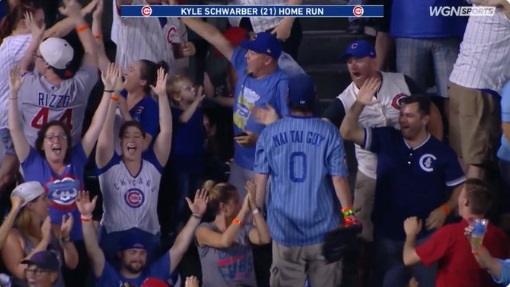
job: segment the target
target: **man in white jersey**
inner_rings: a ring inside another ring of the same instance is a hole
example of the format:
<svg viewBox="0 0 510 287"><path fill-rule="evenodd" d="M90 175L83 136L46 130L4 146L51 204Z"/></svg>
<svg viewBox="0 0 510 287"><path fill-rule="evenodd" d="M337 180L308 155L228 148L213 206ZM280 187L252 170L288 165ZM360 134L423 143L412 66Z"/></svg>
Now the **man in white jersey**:
<svg viewBox="0 0 510 287"><path fill-rule="evenodd" d="M398 119L401 106L401 100L410 95L423 92L419 86L410 78L400 73L378 72L375 48L363 39L349 45L342 57L346 62L353 82L332 102L323 115L323 119L328 121L339 127L346 113L352 106L356 100L360 88L366 80L376 76L382 83L380 88L376 95L378 103L364 109L359 119L359 124L364 127L382 127L386 126L399 128ZM354 209L359 211L356 215L363 225L361 236L363 241L362 256L362 265L369 264L370 249L373 238L373 225L370 217L372 212L375 197L377 156L355 144L355 150L358 166L354 194ZM429 127L433 135L442 140L443 132L442 121L438 109L434 107L432 111L431 121ZM360 266L362 275L368 275L369 266Z"/></svg>
<svg viewBox="0 0 510 287"><path fill-rule="evenodd" d="M145 18L125 18L120 15L120 10L122 5L158 5L167 2L158 0L114 0L113 5L112 40L117 46L116 60L116 64L124 70L128 68L134 61L144 59L156 62L165 61L170 67L169 76L183 70L175 67L176 59L191 56L195 53L195 48L192 42L187 42L187 36L185 27L177 18L173 17ZM177 63L182 67L183 63Z"/></svg>
<svg viewBox="0 0 510 287"><path fill-rule="evenodd" d="M53 120L63 121L71 131L72 143L76 144L81 141L83 120L88 99L91 91L98 79L98 55L97 46L88 25L80 12L81 6L76 0L66 0L62 13L74 21L77 33L85 53L80 67L75 74L70 65L74 58L74 50L66 40L52 37L41 42L43 31L35 25L32 29L34 37L21 64L21 70L25 71L23 84L20 90L18 98L20 110L24 124L24 132L29 144L34 145L39 130L47 123ZM33 64L35 58L35 71L29 71L29 67Z"/></svg>
<svg viewBox="0 0 510 287"><path fill-rule="evenodd" d="M500 108L500 99L499 94L502 87L510 78L510 3L506 0L470 0L477 6L497 6L495 16L473 16L469 18L458 57L450 77L449 95L450 99L449 111L450 115L449 125L450 143L462 162L468 178L475 178L486 179L488 169L494 166L496 151L499 145L499 138L501 131Z"/></svg>

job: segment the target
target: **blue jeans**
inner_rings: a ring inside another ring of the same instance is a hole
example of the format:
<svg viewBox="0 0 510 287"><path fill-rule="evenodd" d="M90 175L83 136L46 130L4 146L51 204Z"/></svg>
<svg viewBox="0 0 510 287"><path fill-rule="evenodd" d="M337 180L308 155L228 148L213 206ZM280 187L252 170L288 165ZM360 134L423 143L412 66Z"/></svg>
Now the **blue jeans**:
<svg viewBox="0 0 510 287"><path fill-rule="evenodd" d="M103 226L99 226L98 237L99 244L104 254L107 261L111 264L116 266L119 261L118 255L119 249L119 244L122 238L130 234L135 233L141 234L143 238L147 253L147 265L153 262L157 259L162 255L161 248L161 241L160 234L156 234L156 235L149 233L137 228L133 228L128 230L115 232L107 233L105 228Z"/></svg>
<svg viewBox="0 0 510 287"><path fill-rule="evenodd" d="M380 287L406 287L413 275L417 281L420 287L434 287L437 270L437 264L427 267L421 263L415 265L407 268L403 263L403 251L404 241L397 241L385 238L375 238L376 248L375 267L372 284L369 286ZM417 245L418 245L429 238L418 240Z"/></svg>

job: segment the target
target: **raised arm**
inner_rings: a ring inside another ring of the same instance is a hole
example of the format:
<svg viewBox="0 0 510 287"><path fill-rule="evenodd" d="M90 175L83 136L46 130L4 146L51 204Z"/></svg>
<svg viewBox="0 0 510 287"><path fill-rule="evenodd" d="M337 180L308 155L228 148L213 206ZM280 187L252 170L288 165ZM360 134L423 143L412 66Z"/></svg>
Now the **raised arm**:
<svg viewBox="0 0 510 287"><path fill-rule="evenodd" d="M30 151L30 146L24 134L18 107L18 97L19 91L23 82L23 79L20 74L20 70L15 68L10 73L9 83L10 93L9 97L8 120L8 125L9 129L17 156L20 162L24 162L28 156Z"/></svg>
<svg viewBox="0 0 510 287"><path fill-rule="evenodd" d="M47 30L45 31L43 39L50 37L62 38L68 35L72 30L75 26L73 20L69 18L65 18L57 23ZM83 17L85 17L92 12L98 3L98 0L93 0L80 11Z"/></svg>
<svg viewBox="0 0 510 287"><path fill-rule="evenodd" d="M290 36L292 27L295 20L295 17L285 17L278 25L278 26L273 29L271 33L276 35L275 36L279 39L280 39L284 41L288 39ZM302 0L288 0L287 3L289 5L300 5L302 4Z"/></svg>
<svg viewBox="0 0 510 287"><path fill-rule="evenodd" d="M71 213L63 216L59 234L60 245L63 251L64 259L66 266L70 269L75 269L78 264L78 253L76 248L74 244L70 239L70 235L72 227L74 223L74 218Z"/></svg>
<svg viewBox="0 0 510 287"><path fill-rule="evenodd" d="M172 116L171 112L170 105L166 91L167 75L162 67L158 71L158 76L156 86L157 87L151 86L152 91L158 96L159 108L159 121L160 129L159 133L156 138L154 145L154 152L158 161L162 165L160 166L165 166L168 160L170 154L172 138Z"/></svg>
<svg viewBox="0 0 510 287"><path fill-rule="evenodd" d="M188 27L216 48L219 52L223 54L225 58L231 61L232 56L234 51L234 47L223 35L216 27L212 25L197 18L182 18L181 21Z"/></svg>
<svg viewBox="0 0 510 287"><path fill-rule="evenodd" d="M11 199L11 209L5 218L1 226L0 227L0 249L1 251L6 243L7 238L11 229L24 201L22 198L16 196L12 196Z"/></svg>
<svg viewBox="0 0 510 287"><path fill-rule="evenodd" d="M95 227L92 218L92 214L96 204L97 196L90 201L89 193L85 191L80 191L76 200L76 204L81 215L82 226L82 230L86 249L93 272L96 278L97 277L101 276L104 269L105 263L105 257L103 252L99 246Z"/></svg>
<svg viewBox="0 0 510 287"><path fill-rule="evenodd" d="M186 123L189 121L200 105L205 97L205 94L203 94L203 88L201 85L197 90L195 99L191 105L183 112L179 118L180 123Z"/></svg>
<svg viewBox="0 0 510 287"><path fill-rule="evenodd" d="M241 209L237 215L236 218L240 220L240 223L233 223L229 225L225 231L221 233L212 230L206 226L202 226L197 229L195 234L197 242L201 245L210 247L220 249L228 248L234 245L239 232L242 227L242 225L245 221L250 213L249 200L250 194L248 193L245 198Z"/></svg>
<svg viewBox="0 0 510 287"><path fill-rule="evenodd" d="M104 73L108 67L109 61L105 51L104 42L102 34L102 21L104 6L103 0L95 0L99 2L97 2L97 6L93 13L92 32L94 36L98 49L98 66L100 71Z"/></svg>
<svg viewBox="0 0 510 287"><path fill-rule="evenodd" d="M192 216L177 237L173 245L169 250L170 256L170 273L172 273L180 262L184 254L187 250L194 237L195 230L200 223L201 219L207 208L207 192L204 190L197 190L193 203L188 197L186 200L192 213Z"/></svg>
<svg viewBox="0 0 510 287"><path fill-rule="evenodd" d="M442 116L438 108L435 104L431 104L430 116L430 120L427 127L430 134L436 138L442 141L444 136Z"/></svg>
<svg viewBox="0 0 510 287"><path fill-rule="evenodd" d="M89 65L94 67L98 67L98 48L91 31L80 10L81 8L80 4L75 0L64 0L64 7L59 8L60 13L70 18L73 22L79 38L84 50L83 64Z"/></svg>
<svg viewBox="0 0 510 287"><path fill-rule="evenodd" d="M374 95L378 90L380 86L381 82L378 78L372 78L366 80L358 93L356 102L352 106L347 112L345 117L340 127L340 131L343 139L346 140L352 141L357 144L363 146L365 139L365 131L358 123L359 117L364 108L365 105L371 105L376 103L377 101L374 100Z"/></svg>
<svg viewBox="0 0 510 287"><path fill-rule="evenodd" d="M246 189L248 193L248 204L253 215L254 227L249 231L248 236L251 243L258 245L268 244L272 241L269 233L269 229L263 215L260 211L255 202L256 188L255 184L253 180L249 180L246 184Z"/></svg>
<svg viewBox="0 0 510 287"><path fill-rule="evenodd" d="M24 18L26 25L30 28L32 36L32 41L28 47L25 54L22 59L19 66L22 72L31 71L33 70L34 59L34 55L35 55L44 36L45 30L45 24L41 27L37 26L35 22L31 13L26 13Z"/></svg>
<svg viewBox="0 0 510 287"><path fill-rule="evenodd" d="M106 116L103 122L98 121L98 125L102 126L99 131L99 137L97 138L96 157L96 164L98 168L103 168L110 160L112 158L115 151L114 147L115 137L114 129L117 104L121 97L120 93L122 89L121 70L112 64L108 67L107 74L104 78L105 90L103 97L102 102L111 95L111 103L107 107L107 111ZM114 78L114 84L111 83L113 76ZM110 92L113 91L113 94Z"/></svg>
<svg viewBox="0 0 510 287"><path fill-rule="evenodd" d="M95 112L91 123L81 142L86 155L89 156L96 143L105 123L107 116L108 112L114 116L115 112L116 103L114 102L110 104L111 100L109 99L116 100L115 96L112 96L112 92L114 88L116 80L120 77L120 71L113 63L108 66L106 71L102 75L102 80L104 84L105 89L103 93L102 99L98 107ZM108 107L113 106L112 109Z"/></svg>

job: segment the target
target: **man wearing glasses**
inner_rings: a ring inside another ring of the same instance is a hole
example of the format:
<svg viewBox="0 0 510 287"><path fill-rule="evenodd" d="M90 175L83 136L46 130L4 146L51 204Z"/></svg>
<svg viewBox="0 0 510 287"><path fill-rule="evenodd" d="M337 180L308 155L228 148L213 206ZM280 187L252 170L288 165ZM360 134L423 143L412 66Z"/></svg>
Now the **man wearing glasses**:
<svg viewBox="0 0 510 287"><path fill-rule="evenodd" d="M38 287L52 287L54 282L56 282L60 268L60 263L55 253L48 251L41 251L32 255L30 259L21 261L22 264L27 264L27 268L25 269L25 273L27 280L28 286L31 287L37 286Z"/></svg>

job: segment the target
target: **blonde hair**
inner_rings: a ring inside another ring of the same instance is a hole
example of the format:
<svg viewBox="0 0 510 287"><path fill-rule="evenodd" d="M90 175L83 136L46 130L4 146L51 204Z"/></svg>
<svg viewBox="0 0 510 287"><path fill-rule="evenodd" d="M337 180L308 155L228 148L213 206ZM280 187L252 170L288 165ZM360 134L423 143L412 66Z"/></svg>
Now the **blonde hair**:
<svg viewBox="0 0 510 287"><path fill-rule="evenodd" d="M203 185L203 189L207 190L208 196L208 210L211 215L216 215L220 212L219 208L221 202L225 204L229 202L233 197L237 195L237 191L235 187L229 183L220 183L216 184L213 180L207 180Z"/></svg>
<svg viewBox="0 0 510 287"><path fill-rule="evenodd" d="M15 219L14 226L15 227L22 233L28 235L32 235L31 232L31 226L32 216L30 211L25 206L20 212Z"/></svg>
<svg viewBox="0 0 510 287"><path fill-rule="evenodd" d="M191 79L185 76L178 75L174 75L167 80L166 87L166 92L170 100L173 104L177 104L176 98L179 97L181 92L183 83L187 81L192 82Z"/></svg>

